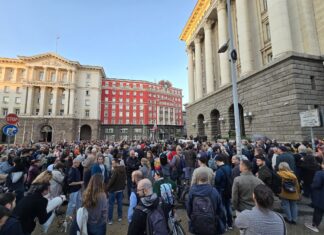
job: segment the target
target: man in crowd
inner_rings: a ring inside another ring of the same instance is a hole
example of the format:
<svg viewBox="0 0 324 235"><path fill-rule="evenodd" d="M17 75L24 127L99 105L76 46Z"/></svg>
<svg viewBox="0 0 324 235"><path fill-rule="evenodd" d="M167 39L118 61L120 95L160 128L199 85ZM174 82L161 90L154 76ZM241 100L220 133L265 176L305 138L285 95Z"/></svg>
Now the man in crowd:
<svg viewBox="0 0 324 235"><path fill-rule="evenodd" d="M210 184L213 184L214 174L212 169L207 166L208 159L207 157L207 153L205 152L200 152L198 158L198 163L199 167L194 170L191 183L191 186L198 183L197 176L199 174L202 172L206 172L207 173Z"/></svg>
<svg viewBox="0 0 324 235"><path fill-rule="evenodd" d="M278 154L279 154L276 159L276 161L275 170L277 171L279 170L278 167L281 162L287 162L291 170L295 173L296 173L296 165L294 157L288 150L287 147L283 146L279 146L278 149Z"/></svg>
<svg viewBox="0 0 324 235"><path fill-rule="evenodd" d="M132 172L139 169L140 163L139 159L137 158L134 150L133 149L129 151L129 156L126 161L125 165L126 167L127 181L127 185L128 197L130 197L131 191L132 182L131 178Z"/></svg>
<svg viewBox="0 0 324 235"><path fill-rule="evenodd" d="M267 186L271 188L272 182L272 175L271 170L267 167L266 162L266 160L264 156L259 156L257 157L256 158L256 163L258 167L259 168L257 173L256 176L264 182Z"/></svg>

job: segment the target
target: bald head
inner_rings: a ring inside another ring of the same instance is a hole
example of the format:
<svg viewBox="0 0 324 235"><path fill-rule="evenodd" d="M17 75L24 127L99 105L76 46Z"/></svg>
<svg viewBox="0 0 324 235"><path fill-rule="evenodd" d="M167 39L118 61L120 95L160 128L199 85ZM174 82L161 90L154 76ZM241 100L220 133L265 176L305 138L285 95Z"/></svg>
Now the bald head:
<svg viewBox="0 0 324 235"><path fill-rule="evenodd" d="M153 190L151 181L148 179L147 178L140 180L138 183L137 189L140 193L142 191L144 195L143 196L148 196L153 194ZM139 195L142 196L141 194Z"/></svg>
<svg viewBox="0 0 324 235"><path fill-rule="evenodd" d="M132 182L136 184L138 184L139 181L143 179L143 175L142 171L138 170L136 170L132 172Z"/></svg>

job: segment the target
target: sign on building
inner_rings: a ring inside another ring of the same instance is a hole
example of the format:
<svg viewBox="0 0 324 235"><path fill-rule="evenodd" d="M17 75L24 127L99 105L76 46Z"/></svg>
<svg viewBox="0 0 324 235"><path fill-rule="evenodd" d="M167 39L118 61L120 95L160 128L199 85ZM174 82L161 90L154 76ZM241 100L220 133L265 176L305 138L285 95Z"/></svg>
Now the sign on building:
<svg viewBox="0 0 324 235"><path fill-rule="evenodd" d="M321 125L320 122L320 118L318 109L314 109L306 111L300 113L301 125L301 127L317 127Z"/></svg>

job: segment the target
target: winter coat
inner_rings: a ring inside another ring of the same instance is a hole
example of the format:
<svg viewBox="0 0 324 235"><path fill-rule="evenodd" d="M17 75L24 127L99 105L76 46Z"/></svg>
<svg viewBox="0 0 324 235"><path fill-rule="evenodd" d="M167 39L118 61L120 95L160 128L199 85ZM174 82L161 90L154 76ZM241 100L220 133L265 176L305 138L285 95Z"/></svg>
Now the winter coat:
<svg viewBox="0 0 324 235"><path fill-rule="evenodd" d="M312 190L312 195L311 193L312 199L312 203L315 208L319 208L322 210L324 210L324 205L323 201L324 195L324 170L321 170L316 172L314 178L313 177L313 182L311 186Z"/></svg>
<svg viewBox="0 0 324 235"><path fill-rule="evenodd" d="M111 180L110 178L107 188L109 193L110 192L114 192L121 191L125 189L126 179L126 174L125 167L123 166L116 166L113 170Z"/></svg>
<svg viewBox="0 0 324 235"><path fill-rule="evenodd" d="M298 166L300 169L300 178L304 183L306 185L311 185L316 171L320 169L320 167L318 163L316 162L315 157L311 156L307 156L304 158L305 159L300 161Z"/></svg>
<svg viewBox="0 0 324 235"><path fill-rule="evenodd" d="M276 161L275 169L276 171L280 170L278 168L280 163L283 162L287 162L290 168L293 172L296 172L296 165L294 156L290 153L286 152L284 153L283 153L277 156Z"/></svg>
<svg viewBox="0 0 324 235"><path fill-rule="evenodd" d="M16 217L12 216L10 216L7 220L5 224L0 228L0 235L24 235L21 225L19 221Z"/></svg>
<svg viewBox="0 0 324 235"><path fill-rule="evenodd" d="M267 186L271 188L272 182L272 173L270 169L265 165L265 166L260 167L258 171L258 178L262 180Z"/></svg>
<svg viewBox="0 0 324 235"><path fill-rule="evenodd" d="M140 165L141 165L139 159L136 157L128 157L125 163L127 175L129 177L131 177L132 172L139 169Z"/></svg>
<svg viewBox="0 0 324 235"><path fill-rule="evenodd" d="M97 163L96 163L92 165L91 170L91 176L95 174L102 174L102 170L99 164ZM107 183L108 181L108 169L106 165L104 164L103 163L104 169L104 183Z"/></svg>
<svg viewBox="0 0 324 235"><path fill-rule="evenodd" d="M282 189L280 194L279 195L280 198L289 200L293 200L295 201L300 199L300 186L297 178L295 174L291 171L283 170L281 170L277 172L280 177L281 177L282 181ZM293 181L296 187L296 192L290 193L292 192L286 192L284 189L283 185L285 181Z"/></svg>

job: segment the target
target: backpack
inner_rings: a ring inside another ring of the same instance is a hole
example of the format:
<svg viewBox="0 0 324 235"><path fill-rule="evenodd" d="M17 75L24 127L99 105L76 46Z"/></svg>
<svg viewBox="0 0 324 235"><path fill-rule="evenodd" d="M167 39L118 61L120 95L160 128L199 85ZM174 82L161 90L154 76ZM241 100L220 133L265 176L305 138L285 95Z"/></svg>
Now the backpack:
<svg viewBox="0 0 324 235"><path fill-rule="evenodd" d="M221 167L217 169L223 170L222 171L225 177L225 187L223 192L222 193L223 197L226 198L231 198L232 194L232 186L233 182L232 177L228 176L226 173L225 169L222 169L225 167Z"/></svg>
<svg viewBox="0 0 324 235"><path fill-rule="evenodd" d="M142 211L147 214L146 221L146 235L167 235L168 233L168 229L166 220L164 215L163 208L162 210L160 203L157 207L152 210L149 209L144 207L141 205L137 205L136 208Z"/></svg>
<svg viewBox="0 0 324 235"><path fill-rule="evenodd" d="M217 155L215 153L211 153L210 159L208 161L208 167L212 169L214 172L217 168L216 164L215 159Z"/></svg>
<svg viewBox="0 0 324 235"><path fill-rule="evenodd" d="M282 180L281 178L276 172L272 170L271 172L272 176L272 179L271 188L273 192L273 193L277 195L281 193L282 187Z"/></svg>
<svg viewBox="0 0 324 235"><path fill-rule="evenodd" d="M217 229L218 225L216 221L220 220L219 219L218 215L216 215L212 201L210 195L206 196L195 196L194 194L193 198L191 218L191 225L192 233L198 235L212 235L217 234Z"/></svg>
<svg viewBox="0 0 324 235"><path fill-rule="evenodd" d="M292 180L284 180L282 185L285 192L289 193L293 193L297 192L296 183Z"/></svg>
<svg viewBox="0 0 324 235"><path fill-rule="evenodd" d="M174 201L174 197L172 193L172 185L169 183L165 182L160 185L160 189L162 202L166 204L173 205L175 200Z"/></svg>

